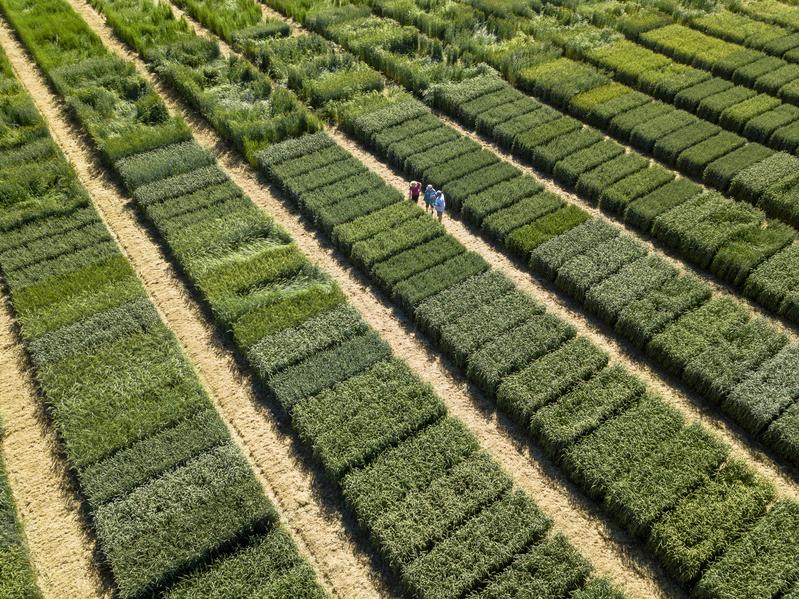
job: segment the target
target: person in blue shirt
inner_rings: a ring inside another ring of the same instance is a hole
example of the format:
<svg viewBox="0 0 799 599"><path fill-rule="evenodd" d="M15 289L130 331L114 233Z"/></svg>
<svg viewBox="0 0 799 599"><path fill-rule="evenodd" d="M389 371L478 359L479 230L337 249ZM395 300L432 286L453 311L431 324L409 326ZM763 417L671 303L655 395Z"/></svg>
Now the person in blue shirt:
<svg viewBox="0 0 799 599"><path fill-rule="evenodd" d="M431 213L433 212L433 205L435 201L436 191L431 184L427 184L424 194L425 210Z"/></svg>
<svg viewBox="0 0 799 599"><path fill-rule="evenodd" d="M434 206L439 222L442 222L444 211L446 206L445 197L442 191L438 190L436 193L434 204Z"/></svg>

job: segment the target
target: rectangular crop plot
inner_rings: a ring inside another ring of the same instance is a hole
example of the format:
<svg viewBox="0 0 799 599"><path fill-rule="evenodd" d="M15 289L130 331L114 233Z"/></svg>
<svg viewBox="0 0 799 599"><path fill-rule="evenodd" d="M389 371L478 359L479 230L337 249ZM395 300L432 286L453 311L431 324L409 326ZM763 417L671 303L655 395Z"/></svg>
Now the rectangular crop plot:
<svg viewBox="0 0 799 599"><path fill-rule="evenodd" d="M313 397L303 400L293 408L292 417L299 434L332 477L338 480L348 469L363 464L380 451L397 443L420 428L444 415L444 405L428 386L420 382L401 361L392 360L377 363L371 368Z"/></svg>

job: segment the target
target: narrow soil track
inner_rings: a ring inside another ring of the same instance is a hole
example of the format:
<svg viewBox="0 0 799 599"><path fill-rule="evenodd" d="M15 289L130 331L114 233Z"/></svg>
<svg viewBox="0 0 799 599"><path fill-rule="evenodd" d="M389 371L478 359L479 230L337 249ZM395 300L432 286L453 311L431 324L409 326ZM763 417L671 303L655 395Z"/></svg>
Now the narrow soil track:
<svg viewBox="0 0 799 599"><path fill-rule="evenodd" d="M47 421L42 402L28 373L28 366L23 349L18 340L5 295L0 295L0 411L4 419L4 434L0 440L0 447L8 470L9 482L22 522L38 585L45 599L79 598L84 599L105 599L111 597L111 592L94 560L95 544L88 532L81 514L79 502L71 485L64 461L58 453L58 443Z"/></svg>
<svg viewBox="0 0 799 599"><path fill-rule="evenodd" d="M292 235L304 253L337 279L350 301L391 346L397 355L408 362L421 377L431 384L447 405L450 413L464 421L490 453L554 520L556 529L566 534L585 556L591 560L599 574L609 576L633 597L685 597L684 593L673 584L649 556L619 528L606 520L595 506L578 491L539 450L531 447L524 433L507 418L496 413L492 402L471 385L415 330L415 326L387 300L336 250L325 240L268 185L221 140L200 117L189 110L168 90L159 85L139 60L135 60L138 68L162 93L170 110L182 114L190 125L199 144L216 151L221 167L253 200ZM109 48L132 59L98 14L82 0L69 0Z"/></svg>
<svg viewBox="0 0 799 599"><path fill-rule="evenodd" d="M250 461L267 495L276 505L285 525L293 532L303 555L313 565L330 594L340 598L393 596L394 591L383 587L383 580L371 567L370 556L359 549L339 511L329 508L335 502L333 489L318 485L318 476L302 466L291 436L283 431L269 410L256 398L253 382L240 371L235 359L216 335L215 330L146 229L137 219L133 208L104 172L96 157L88 149L89 142L72 126L36 67L4 23L0 27L0 43L6 51L15 70L48 123L54 138L74 166L82 183L89 191L103 219L137 272L162 318L177 336L236 441ZM60 597L83 597L77 594Z"/></svg>
<svg viewBox="0 0 799 599"><path fill-rule="evenodd" d="M554 314L575 326L578 332L609 353L612 362L621 364L644 380L649 388L658 393L691 421L698 420L732 445L732 455L748 461L764 478L772 482L781 496L799 500L799 486L790 469L776 462L751 440L744 430L721 414L718 409L685 387L682 382L653 368L646 362L642 362L639 353L627 343L617 339L609 326L587 315L578 304L556 292L552 286L545 284L517 265L512 259L491 246L460 220L445 217L444 225L448 232L470 250L479 254L492 266L510 278L519 287L540 301ZM388 165L366 151L356 142L339 131L331 132L335 140L361 160L364 164L402 192L406 192L406 181Z"/></svg>

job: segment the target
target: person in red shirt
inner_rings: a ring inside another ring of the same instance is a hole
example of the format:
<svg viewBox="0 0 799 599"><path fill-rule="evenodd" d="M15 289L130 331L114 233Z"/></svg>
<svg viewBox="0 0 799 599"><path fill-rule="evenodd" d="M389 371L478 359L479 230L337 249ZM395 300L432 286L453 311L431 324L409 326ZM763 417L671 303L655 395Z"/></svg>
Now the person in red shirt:
<svg viewBox="0 0 799 599"><path fill-rule="evenodd" d="M415 181L410 182L409 195L409 199L417 204L421 190L421 183Z"/></svg>

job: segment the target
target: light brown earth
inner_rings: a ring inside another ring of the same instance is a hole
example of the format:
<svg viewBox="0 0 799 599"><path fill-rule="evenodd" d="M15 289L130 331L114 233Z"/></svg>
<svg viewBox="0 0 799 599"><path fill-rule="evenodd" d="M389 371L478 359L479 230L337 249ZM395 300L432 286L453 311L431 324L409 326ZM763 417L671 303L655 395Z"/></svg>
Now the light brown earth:
<svg viewBox="0 0 799 599"><path fill-rule="evenodd" d="M396 595L373 570L368 554L359 547L359 540L348 530L353 524L344 520L339 511L330 509L336 502L334 489L319 483L320 477L303 465L292 438L254 392L253 383L239 368L232 354L216 336L213 326L186 289L171 265L137 219L130 203L107 177L97 159L88 149L89 143L69 122L63 109L28 56L4 24L0 25L0 43L9 56L11 63L48 123L55 140L75 167L80 180L89 192L104 221L133 265L163 320L175 333L229 428L234 439L251 463L268 497L275 503L283 522L292 533L302 553L316 569L324 586L334 597L390 597ZM10 466L24 470L26 465L9 456ZM48 562L45 571L59 571L58 562ZM78 593L59 595L63 597L84 597Z"/></svg>
<svg viewBox="0 0 799 599"><path fill-rule="evenodd" d="M58 444L29 374L24 351L15 332L6 297L3 293L0 298L0 412L4 422L4 432L0 437L0 448L8 470L9 483L19 512L38 585L45 599L62 599L67 598L104 599L112 595L94 561L95 542L88 533L63 460L58 454Z"/></svg>
<svg viewBox="0 0 799 599"><path fill-rule="evenodd" d="M401 357L405 359L444 399L452 414L462 419L497 460L555 521L556 529L566 534L594 564L599 574L609 576L634 597L679 597L684 596L651 559L622 531L605 520L594 506L577 491L538 450L531 448L524 435L506 418L495 413L491 402L459 375L414 329L414 325L377 292L357 271L298 215L286 207L286 202L259 180L257 174L223 143L201 118L186 109L172 94L154 81L167 100L171 110L182 113L190 124L199 143L216 151L221 166L252 199L291 233L302 250L336 278L353 304ZM134 60L141 73L153 81L143 64L123 49L97 13L81 0L74 0L73 4L101 37L108 47Z"/></svg>

